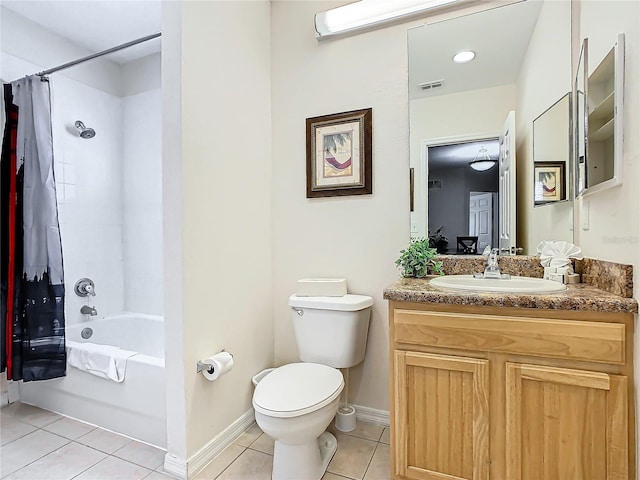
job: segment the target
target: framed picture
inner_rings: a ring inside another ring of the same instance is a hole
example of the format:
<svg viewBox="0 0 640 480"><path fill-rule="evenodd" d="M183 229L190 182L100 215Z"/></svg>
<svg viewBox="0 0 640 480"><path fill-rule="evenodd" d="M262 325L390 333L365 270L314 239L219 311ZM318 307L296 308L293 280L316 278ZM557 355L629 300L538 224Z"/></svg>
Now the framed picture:
<svg viewBox="0 0 640 480"><path fill-rule="evenodd" d="M534 162L534 204L538 205L565 200L565 162Z"/></svg>
<svg viewBox="0 0 640 480"><path fill-rule="evenodd" d="M306 172L307 178L307 198L370 194L372 193L372 108L316 117L306 119L306 134L307 156Z"/></svg>

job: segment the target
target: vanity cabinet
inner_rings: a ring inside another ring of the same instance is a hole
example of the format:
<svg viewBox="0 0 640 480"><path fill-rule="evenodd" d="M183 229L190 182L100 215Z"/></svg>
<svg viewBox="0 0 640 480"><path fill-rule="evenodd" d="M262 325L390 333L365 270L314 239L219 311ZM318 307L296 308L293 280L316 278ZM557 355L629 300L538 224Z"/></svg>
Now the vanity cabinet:
<svg viewBox="0 0 640 480"><path fill-rule="evenodd" d="M391 390L392 406L391 418L392 478L421 480L630 479L635 477L632 340L634 314L508 308L390 301L390 345L392 368Z"/></svg>

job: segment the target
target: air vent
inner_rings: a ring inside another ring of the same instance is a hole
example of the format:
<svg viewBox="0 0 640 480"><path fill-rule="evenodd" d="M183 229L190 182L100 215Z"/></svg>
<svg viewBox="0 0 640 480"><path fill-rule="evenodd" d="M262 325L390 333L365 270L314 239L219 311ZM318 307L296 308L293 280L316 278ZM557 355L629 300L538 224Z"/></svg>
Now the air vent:
<svg viewBox="0 0 640 480"><path fill-rule="evenodd" d="M420 90L428 90L440 87L444 86L443 85L444 80L442 78L441 80L437 80L423 83L417 85L422 89Z"/></svg>

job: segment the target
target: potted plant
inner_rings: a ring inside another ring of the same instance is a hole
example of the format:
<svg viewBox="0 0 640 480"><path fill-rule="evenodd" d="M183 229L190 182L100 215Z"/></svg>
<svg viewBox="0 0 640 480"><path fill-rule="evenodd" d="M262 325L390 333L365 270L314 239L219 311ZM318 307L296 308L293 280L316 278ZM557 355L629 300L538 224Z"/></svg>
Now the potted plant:
<svg viewBox="0 0 640 480"><path fill-rule="evenodd" d="M440 226L436 231L431 230L428 231L429 242L429 246L436 249L439 254L445 254L447 250L448 243L448 239L442 232L444 226Z"/></svg>
<svg viewBox="0 0 640 480"><path fill-rule="evenodd" d="M409 246L405 249L400 251L400 256L395 262L399 269L403 277L410 277L423 278L430 274L443 275L442 261L436 261L435 259L437 252L435 248L430 248L430 239L419 238L412 240Z"/></svg>

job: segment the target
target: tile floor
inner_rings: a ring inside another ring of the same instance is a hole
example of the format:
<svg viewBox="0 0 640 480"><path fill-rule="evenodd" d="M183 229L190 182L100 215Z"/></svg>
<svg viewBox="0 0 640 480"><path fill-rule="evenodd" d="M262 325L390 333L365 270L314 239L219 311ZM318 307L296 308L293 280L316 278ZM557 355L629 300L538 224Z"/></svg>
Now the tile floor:
<svg viewBox="0 0 640 480"><path fill-rule="evenodd" d="M162 473L164 451L113 433L26 404L13 404L0 410L0 477L4 480L166 480L173 478ZM339 447L322 480L389 480L389 429L381 426L360 422L355 430L347 434L336 431L332 425L329 429L338 439ZM254 424L194 478L198 480L270 480L274 442Z"/></svg>
<svg viewBox="0 0 640 480"><path fill-rule="evenodd" d="M8 480L168 480L172 478L162 473L164 451L111 432L44 410L24 404L16 403L0 409L0 478Z"/></svg>
<svg viewBox="0 0 640 480"><path fill-rule="evenodd" d="M337 431L332 424L328 430L338 438L338 449L322 480L390 480L390 471L389 428L359 421L356 429L348 434ZM254 424L194 478L198 480L271 480L271 475L273 448L274 441L261 431L258 425Z"/></svg>

